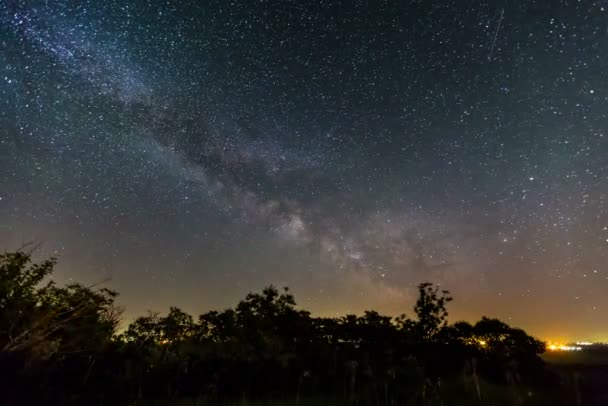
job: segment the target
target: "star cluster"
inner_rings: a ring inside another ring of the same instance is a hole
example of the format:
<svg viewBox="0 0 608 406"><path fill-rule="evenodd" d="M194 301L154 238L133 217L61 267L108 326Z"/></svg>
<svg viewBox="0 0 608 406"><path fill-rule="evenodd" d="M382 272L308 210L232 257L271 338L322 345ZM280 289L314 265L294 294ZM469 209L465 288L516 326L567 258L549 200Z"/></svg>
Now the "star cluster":
<svg viewBox="0 0 608 406"><path fill-rule="evenodd" d="M454 293L454 318L471 318L490 313L541 335L606 339L608 292L608 3L601 1L474 1L271 1L106 1L58 2L10 0L0 3L0 245L11 250L31 240L42 243L41 253L61 257L57 278L96 282L109 277L131 315L176 304L191 312L228 305L245 293L271 283L291 286L302 305L322 315L373 308L393 314L409 311L415 284L432 280Z"/></svg>

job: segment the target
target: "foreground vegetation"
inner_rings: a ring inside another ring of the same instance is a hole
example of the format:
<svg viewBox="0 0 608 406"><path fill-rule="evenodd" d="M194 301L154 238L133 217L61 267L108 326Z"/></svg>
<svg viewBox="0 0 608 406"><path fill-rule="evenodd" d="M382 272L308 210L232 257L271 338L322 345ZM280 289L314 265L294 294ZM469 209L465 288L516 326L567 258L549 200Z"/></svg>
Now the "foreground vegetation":
<svg viewBox="0 0 608 406"><path fill-rule="evenodd" d="M137 319L121 334L117 333L120 311L114 302L118 293L104 288L74 284L61 287L47 280L55 265L53 259L34 264L28 252L14 252L0 255L0 356L2 404L147 405L361 405L580 404L580 395L574 392L559 392L565 383L548 371L539 355L545 351L544 343L496 319L483 318L473 325L466 322L448 323L446 306L453 298L430 283L420 284L414 319L403 316L391 318L370 310L361 316L349 315L338 318L320 318L298 308L288 289L280 291L272 287L248 295L232 309L203 313L196 319L173 306L165 316L150 314Z"/></svg>

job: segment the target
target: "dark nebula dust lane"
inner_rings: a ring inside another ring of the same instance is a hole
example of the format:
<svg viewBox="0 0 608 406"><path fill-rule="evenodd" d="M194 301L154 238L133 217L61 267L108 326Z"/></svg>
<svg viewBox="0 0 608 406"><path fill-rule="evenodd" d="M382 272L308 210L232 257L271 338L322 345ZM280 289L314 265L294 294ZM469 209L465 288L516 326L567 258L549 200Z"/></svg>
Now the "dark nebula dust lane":
<svg viewBox="0 0 608 406"><path fill-rule="evenodd" d="M42 244L38 254L59 256L58 280L97 281L109 278L128 310L127 317L176 305L194 313L227 306L248 292L272 283L292 287L299 304L321 315L373 309L392 314L410 312L415 285L423 281L437 282L453 292L452 318L472 319L488 313L546 338L604 339L608 337L608 9L607 1L480 1L469 2L259 1L106 1L59 2L6 0L0 4L0 246L8 251L32 240Z"/></svg>

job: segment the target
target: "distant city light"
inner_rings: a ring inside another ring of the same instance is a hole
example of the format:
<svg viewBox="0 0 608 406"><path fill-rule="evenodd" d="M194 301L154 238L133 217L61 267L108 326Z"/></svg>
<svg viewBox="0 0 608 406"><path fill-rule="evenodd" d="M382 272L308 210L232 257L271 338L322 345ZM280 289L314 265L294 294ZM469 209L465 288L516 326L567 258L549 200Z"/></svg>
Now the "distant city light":
<svg viewBox="0 0 608 406"><path fill-rule="evenodd" d="M579 351L583 348L579 345L573 346L575 345L567 345L552 343L547 346L548 351Z"/></svg>

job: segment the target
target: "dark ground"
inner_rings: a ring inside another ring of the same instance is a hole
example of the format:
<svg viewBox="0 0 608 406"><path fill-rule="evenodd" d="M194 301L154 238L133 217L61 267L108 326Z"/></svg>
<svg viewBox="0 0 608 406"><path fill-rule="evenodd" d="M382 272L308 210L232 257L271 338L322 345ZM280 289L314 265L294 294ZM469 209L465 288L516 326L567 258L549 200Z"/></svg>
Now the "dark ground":
<svg viewBox="0 0 608 406"><path fill-rule="evenodd" d="M604 406L608 405L608 349L594 350L575 352L549 352L543 355L543 359L550 365L550 367L559 373L564 383L572 388L572 392L575 396L573 404L588 406Z"/></svg>

